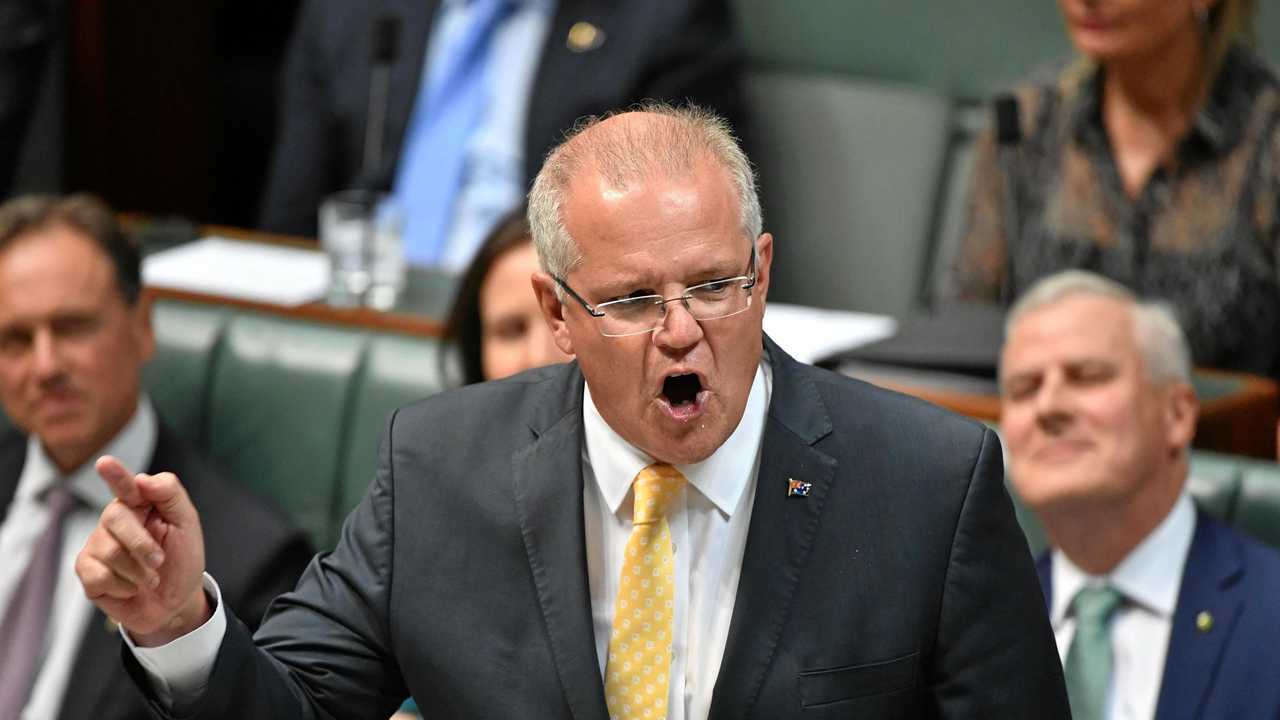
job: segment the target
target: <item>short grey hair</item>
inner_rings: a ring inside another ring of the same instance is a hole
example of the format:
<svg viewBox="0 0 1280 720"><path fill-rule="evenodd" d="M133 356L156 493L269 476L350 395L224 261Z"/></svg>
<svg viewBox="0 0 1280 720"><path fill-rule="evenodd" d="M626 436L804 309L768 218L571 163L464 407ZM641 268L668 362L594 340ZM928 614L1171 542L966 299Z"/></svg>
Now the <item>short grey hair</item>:
<svg viewBox="0 0 1280 720"><path fill-rule="evenodd" d="M618 188L650 177L678 177L688 175L700 160L709 158L717 162L728 172L738 195L741 229L751 243L762 233L762 218L754 171L727 121L712 112L696 105L676 106L664 103L646 103L625 111L584 118L548 156L533 183L528 198L528 219L542 269L555 276L564 278L582 259L577 245L564 226L562 211L568 186L577 174L590 169ZM659 116L660 122L600 125L609 119L632 111Z"/></svg>
<svg viewBox="0 0 1280 720"><path fill-rule="evenodd" d="M1142 353L1148 377L1152 382L1191 382L1192 364L1185 336L1174 312L1166 302L1143 300L1125 286L1094 273L1078 270L1067 270L1046 277L1036 282L1011 308L1006 318L1005 329L1006 338L1017 322L1028 313L1052 305L1069 297L1082 296L1111 298L1123 302L1130 307L1136 342Z"/></svg>

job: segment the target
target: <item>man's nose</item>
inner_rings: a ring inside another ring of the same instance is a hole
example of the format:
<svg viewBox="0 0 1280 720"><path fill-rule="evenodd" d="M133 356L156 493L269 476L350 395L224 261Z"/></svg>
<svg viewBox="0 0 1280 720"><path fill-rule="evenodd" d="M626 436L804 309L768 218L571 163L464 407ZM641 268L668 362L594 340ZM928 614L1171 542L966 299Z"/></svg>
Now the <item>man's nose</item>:
<svg viewBox="0 0 1280 720"><path fill-rule="evenodd" d="M1037 391L1034 402L1038 424L1047 431L1055 432L1060 430L1070 423L1072 416L1070 409L1068 390L1062 378L1054 372L1045 377Z"/></svg>
<svg viewBox="0 0 1280 720"><path fill-rule="evenodd" d="M666 313L662 323L654 333L654 342L663 348L680 350L689 348L698 343L703 337L703 330L701 324L689 311L683 300L675 300L665 304Z"/></svg>
<svg viewBox="0 0 1280 720"><path fill-rule="evenodd" d="M53 333L46 329L41 329L34 334L32 348L32 357L36 378L43 380L59 376L63 369L60 349Z"/></svg>

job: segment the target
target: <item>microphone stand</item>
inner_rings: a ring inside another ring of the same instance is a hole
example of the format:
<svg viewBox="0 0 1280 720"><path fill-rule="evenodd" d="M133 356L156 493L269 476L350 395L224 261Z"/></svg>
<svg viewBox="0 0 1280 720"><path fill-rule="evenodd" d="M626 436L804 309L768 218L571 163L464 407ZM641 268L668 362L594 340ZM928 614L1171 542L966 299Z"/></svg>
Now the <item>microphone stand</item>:
<svg viewBox="0 0 1280 720"><path fill-rule="evenodd" d="M994 99L997 161L1003 176L1002 219L1005 227L1006 247L1005 269L999 290L999 301L1007 307L1014 299L1014 257L1021 243L1018 183L1018 161L1022 136L1019 105L1016 97L1010 94L1001 94Z"/></svg>

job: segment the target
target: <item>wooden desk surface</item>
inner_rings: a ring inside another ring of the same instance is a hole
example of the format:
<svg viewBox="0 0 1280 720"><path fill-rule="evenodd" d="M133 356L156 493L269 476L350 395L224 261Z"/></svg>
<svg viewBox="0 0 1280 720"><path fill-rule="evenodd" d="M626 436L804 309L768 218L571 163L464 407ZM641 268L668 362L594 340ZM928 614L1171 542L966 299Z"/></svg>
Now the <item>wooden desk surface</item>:
<svg viewBox="0 0 1280 720"><path fill-rule="evenodd" d="M319 301L297 306L286 306L219 295L160 287L147 287L145 291L154 298L225 306L315 322L372 329L418 336L439 337L443 335L445 316L452 296L453 278L441 272L411 269L404 299L397 311L383 312L363 307L338 308ZM316 241L306 238L274 234L223 226L200 227L200 236L218 236L241 240L312 249L317 249ZM138 227L145 220L125 216L122 220L127 227Z"/></svg>

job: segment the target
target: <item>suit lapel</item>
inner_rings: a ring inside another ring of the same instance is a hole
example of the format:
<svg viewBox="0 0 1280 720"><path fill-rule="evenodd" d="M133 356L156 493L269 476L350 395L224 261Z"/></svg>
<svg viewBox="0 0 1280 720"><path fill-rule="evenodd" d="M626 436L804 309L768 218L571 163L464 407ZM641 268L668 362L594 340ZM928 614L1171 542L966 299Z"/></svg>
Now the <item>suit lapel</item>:
<svg viewBox="0 0 1280 720"><path fill-rule="evenodd" d="M27 436L12 428L6 428L0 434L0 522L4 518L15 495L17 486L25 464L27 445Z"/></svg>
<svg viewBox="0 0 1280 720"><path fill-rule="evenodd" d="M1050 551L1044 551L1036 561L1036 569L1044 598L1046 608L1046 612L1051 613L1052 609L1052 559Z"/></svg>
<svg viewBox="0 0 1280 720"><path fill-rule="evenodd" d="M95 608L90 617L79 647L70 676L71 680L59 713L60 720L77 720L90 717L102 719L130 717L143 711L140 699L131 708L123 697L113 697L115 687L123 683L129 684L121 666L120 653L121 640L116 629L108 625L106 616Z"/></svg>
<svg viewBox="0 0 1280 720"><path fill-rule="evenodd" d="M709 716L710 720L734 720L749 717L791 612L794 594L819 524L822 510L838 465L834 459L812 446L831 431L830 419L815 386L799 373L796 363L766 338L766 349L772 362L773 390L765 430L752 515L742 563L741 574L724 655L714 691ZM788 481L792 478L812 484L807 497L787 496Z"/></svg>
<svg viewBox="0 0 1280 720"><path fill-rule="evenodd" d="M1185 567L1177 605L1174 613L1166 662L1157 708L1156 716L1162 718L1199 717L1216 675L1222 654L1228 644L1242 609L1239 581L1245 571L1237 541L1217 522L1198 512L1197 525Z"/></svg>
<svg viewBox="0 0 1280 720"><path fill-rule="evenodd" d="M530 423L537 439L515 457L512 471L517 514L548 638L566 700L576 720L602 720L608 716L595 646L586 561L583 507L582 446L582 377L574 364L568 383L548 383L548 394L536 406L560 409Z"/></svg>

